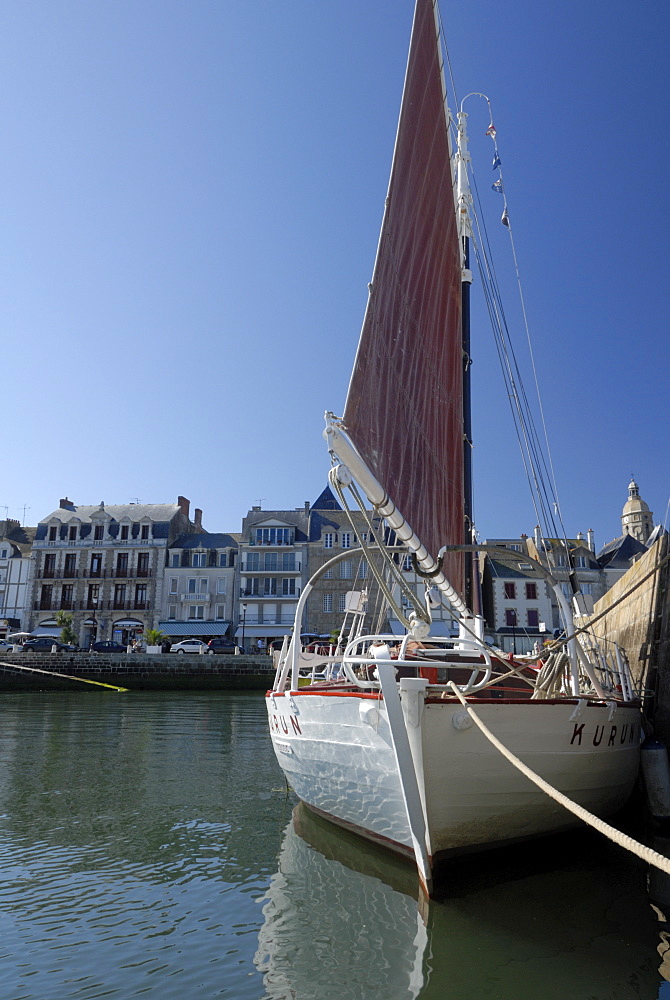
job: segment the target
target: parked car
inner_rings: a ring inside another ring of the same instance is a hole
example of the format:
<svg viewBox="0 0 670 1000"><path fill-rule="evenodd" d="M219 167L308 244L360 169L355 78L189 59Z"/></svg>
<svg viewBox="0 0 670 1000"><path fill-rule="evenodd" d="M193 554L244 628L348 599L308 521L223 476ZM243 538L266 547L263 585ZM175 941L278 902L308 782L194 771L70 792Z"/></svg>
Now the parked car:
<svg viewBox="0 0 670 1000"><path fill-rule="evenodd" d="M25 640L23 647L26 652L39 652L50 653L55 646L58 652L79 652L79 647L61 642L48 636L43 636L32 639Z"/></svg>
<svg viewBox="0 0 670 1000"><path fill-rule="evenodd" d="M207 650L207 643L198 639L190 638L171 645L170 652L179 654L192 653L199 654L201 647L205 653Z"/></svg>
<svg viewBox="0 0 670 1000"><path fill-rule="evenodd" d="M236 644L231 639L224 637L216 637L208 642L208 654L234 654L236 649Z"/></svg>
<svg viewBox="0 0 670 1000"><path fill-rule="evenodd" d="M13 650L14 644L3 639L0 642L0 650L8 651L9 650Z"/></svg>
<svg viewBox="0 0 670 1000"><path fill-rule="evenodd" d="M100 640L92 644L92 650L98 653L127 653L127 647L120 643L110 640Z"/></svg>

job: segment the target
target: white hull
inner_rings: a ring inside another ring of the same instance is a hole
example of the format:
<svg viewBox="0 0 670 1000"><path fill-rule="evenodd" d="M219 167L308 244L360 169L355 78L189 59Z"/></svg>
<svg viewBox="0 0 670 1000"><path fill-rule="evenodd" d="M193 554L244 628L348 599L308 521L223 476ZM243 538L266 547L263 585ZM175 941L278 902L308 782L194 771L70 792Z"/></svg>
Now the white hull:
<svg viewBox="0 0 670 1000"><path fill-rule="evenodd" d="M302 692L267 695L270 729L279 763L300 800L332 820L403 853L413 853L409 824L384 704L375 694L350 692L321 694ZM403 710L427 825L429 856L481 849L574 826L580 822L527 779L495 749L476 726L469 724L460 704L440 698L413 706L403 695ZM511 752L558 790L596 815L607 816L622 806L632 791L639 764L640 712L634 705L573 701L472 701L479 717Z"/></svg>

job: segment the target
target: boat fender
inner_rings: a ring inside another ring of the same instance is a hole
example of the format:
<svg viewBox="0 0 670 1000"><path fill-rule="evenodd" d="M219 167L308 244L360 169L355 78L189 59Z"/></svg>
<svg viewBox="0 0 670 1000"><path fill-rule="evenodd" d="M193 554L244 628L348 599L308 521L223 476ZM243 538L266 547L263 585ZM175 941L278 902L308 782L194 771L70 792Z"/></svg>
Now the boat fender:
<svg viewBox="0 0 670 1000"><path fill-rule="evenodd" d="M472 727L473 721L468 712L463 710L454 713L452 717L452 724L457 731L464 731Z"/></svg>
<svg viewBox="0 0 670 1000"><path fill-rule="evenodd" d="M648 809L652 817L659 821L670 822L670 764L666 747L663 743L652 739L646 739L643 743L641 749L641 767L646 793Z"/></svg>
<svg viewBox="0 0 670 1000"><path fill-rule="evenodd" d="M587 699L579 699L577 704L575 708L569 718L569 722L577 721L582 715L587 705Z"/></svg>
<svg viewBox="0 0 670 1000"><path fill-rule="evenodd" d="M376 727L379 721L379 713L376 706L368 702L359 704L359 716L362 722L371 726L372 727Z"/></svg>

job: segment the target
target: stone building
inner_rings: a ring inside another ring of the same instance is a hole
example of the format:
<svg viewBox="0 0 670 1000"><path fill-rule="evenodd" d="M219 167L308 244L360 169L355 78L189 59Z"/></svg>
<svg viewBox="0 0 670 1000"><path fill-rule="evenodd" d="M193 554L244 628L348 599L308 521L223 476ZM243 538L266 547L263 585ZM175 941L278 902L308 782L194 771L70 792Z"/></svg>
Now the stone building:
<svg viewBox="0 0 670 1000"><path fill-rule="evenodd" d="M61 610L72 613L74 630L80 645L87 646L96 639L113 639L126 644L143 635L146 629L158 626L167 550L176 537L198 530L189 518L189 499L179 496L176 504L141 504L78 506L67 498L61 500L58 508L38 522L33 547L33 572L30 591L30 629L35 635L58 634L54 613Z"/></svg>
<svg viewBox="0 0 670 1000"><path fill-rule="evenodd" d="M310 504L306 502L304 506L290 511L282 510L265 511L259 506L253 507L244 518L239 543L239 581L237 599L237 625L235 637L238 644L248 650L266 649L269 644L290 633L299 597L307 577L307 560Z"/></svg>
<svg viewBox="0 0 670 1000"><path fill-rule="evenodd" d="M229 634L237 609L235 581L239 534L196 532L181 534L168 545L159 629L175 641L184 637L197 637L205 640ZM201 528L200 511L196 510L196 529Z"/></svg>
<svg viewBox="0 0 670 1000"><path fill-rule="evenodd" d="M13 632L24 630L27 624L30 595L29 587L32 564L32 545L36 530L36 527L22 527L19 521L11 519L0 521L0 638L4 638Z"/></svg>

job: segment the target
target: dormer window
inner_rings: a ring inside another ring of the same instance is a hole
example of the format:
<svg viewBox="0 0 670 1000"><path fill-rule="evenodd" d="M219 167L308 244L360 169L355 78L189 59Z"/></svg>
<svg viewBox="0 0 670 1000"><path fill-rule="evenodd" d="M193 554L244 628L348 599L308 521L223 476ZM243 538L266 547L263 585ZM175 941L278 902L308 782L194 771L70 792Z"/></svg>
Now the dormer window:
<svg viewBox="0 0 670 1000"><path fill-rule="evenodd" d="M104 525L95 525L94 530L94 540L102 540L104 537Z"/></svg>
<svg viewBox="0 0 670 1000"><path fill-rule="evenodd" d="M121 540L127 540L129 537L129 525L125 524L121 526Z"/></svg>
<svg viewBox="0 0 670 1000"><path fill-rule="evenodd" d="M52 525L49 529L48 540L51 541L57 541L57 527Z"/></svg>
<svg viewBox="0 0 670 1000"><path fill-rule="evenodd" d="M77 538L77 529L76 525L74 526L70 526L69 529L69 540L74 542Z"/></svg>
<svg viewBox="0 0 670 1000"><path fill-rule="evenodd" d="M145 540L149 538L149 525L144 523L141 527L141 539Z"/></svg>

